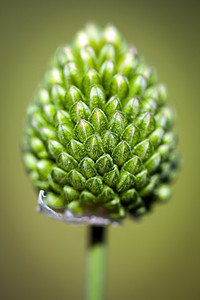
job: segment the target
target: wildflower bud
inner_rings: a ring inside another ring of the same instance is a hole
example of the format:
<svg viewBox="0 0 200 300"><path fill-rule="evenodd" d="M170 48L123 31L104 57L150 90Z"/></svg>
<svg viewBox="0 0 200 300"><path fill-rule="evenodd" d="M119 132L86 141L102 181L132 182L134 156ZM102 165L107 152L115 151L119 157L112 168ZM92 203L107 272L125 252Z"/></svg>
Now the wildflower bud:
<svg viewBox="0 0 200 300"><path fill-rule="evenodd" d="M90 109L88 107L83 101L78 101L80 102L77 102L73 105L72 106L70 110L70 114L72 119L75 123L79 121L81 119L86 119L86 121L89 117L91 113Z"/></svg>
<svg viewBox="0 0 200 300"><path fill-rule="evenodd" d="M69 86L67 90L65 95L64 104L66 109L69 110L72 105L77 102L81 100L84 100L84 97L81 91L76 87L72 85L70 86Z"/></svg>
<svg viewBox="0 0 200 300"><path fill-rule="evenodd" d="M113 159L115 163L119 166L122 166L129 158L131 154L131 150L129 145L126 141L122 141L114 148L113 153Z"/></svg>
<svg viewBox="0 0 200 300"><path fill-rule="evenodd" d="M79 168L82 175L86 178L94 177L95 176L97 172L95 167L95 163L94 162L91 158L86 157L82 159L79 165Z"/></svg>
<svg viewBox="0 0 200 300"><path fill-rule="evenodd" d="M99 174L100 173L102 175L107 172L111 170L113 167L113 161L110 155L106 154L102 156L96 161L96 168Z"/></svg>
<svg viewBox="0 0 200 300"><path fill-rule="evenodd" d="M145 78L141 75L135 75L131 81L130 84L130 95L134 95L143 96L145 90L147 86L147 83Z"/></svg>
<svg viewBox="0 0 200 300"><path fill-rule="evenodd" d="M73 169L77 167L78 163L77 162L73 157L68 154L64 152L62 152L57 158L57 165L62 169L68 172Z"/></svg>
<svg viewBox="0 0 200 300"><path fill-rule="evenodd" d="M106 95L110 94L109 93L109 90L112 78L114 74L114 63L110 60L106 60L102 65L99 71L100 76L102 84L103 88L104 87Z"/></svg>
<svg viewBox="0 0 200 300"><path fill-rule="evenodd" d="M124 111L129 121L129 122L133 122L135 118L138 114L140 110L140 101L139 97L135 96L134 96L130 98L126 104L124 108Z"/></svg>
<svg viewBox="0 0 200 300"><path fill-rule="evenodd" d="M91 68L84 74L82 81L82 85L83 91L86 96L86 103L87 104L89 105L89 99L87 101L87 98L91 98L90 97L90 94L91 88L93 85L97 85L101 83L100 77L96 70Z"/></svg>
<svg viewBox="0 0 200 300"><path fill-rule="evenodd" d="M95 85L91 88L90 93L90 109L92 110L96 108L103 108L103 107L105 103L105 96L102 90L102 89Z"/></svg>
<svg viewBox="0 0 200 300"><path fill-rule="evenodd" d="M110 89L110 96L117 95L118 95L119 99L122 100L127 97L127 96L129 92L129 84L127 79L126 76L121 73L119 73L114 76L111 82Z"/></svg>
<svg viewBox="0 0 200 300"><path fill-rule="evenodd" d="M174 120L173 110L167 103L167 94L165 86L159 83L155 69L148 65L136 50L135 46L129 46L117 29L113 25L109 25L102 29L97 25L90 23L83 30L79 31L71 44L58 48L42 81L34 96L34 101L27 110L25 135L22 142L22 152L24 164L33 183L37 189L45 190L44 204L52 209L48 213L64 220L75 220L77 214L77 221L88 219L108 218L112 221L125 218L127 213L133 217L145 215L156 202L164 201L170 197L171 193L169 185L176 177L179 163L179 156L176 150L177 138L173 128Z"/></svg>
<svg viewBox="0 0 200 300"><path fill-rule="evenodd" d="M102 141L100 137L96 134L91 136L86 140L85 145L85 147L87 154L91 159L96 160L104 153Z"/></svg>
<svg viewBox="0 0 200 300"><path fill-rule="evenodd" d="M82 119L78 121L74 129L75 135L75 136L80 142L84 142L88 137L94 133L94 129L93 125L89 122L85 120Z"/></svg>
<svg viewBox="0 0 200 300"><path fill-rule="evenodd" d="M89 118L90 123L93 125L96 131L97 132L101 134L107 127L107 118L103 111L101 109L97 108L96 109L95 108Z"/></svg>

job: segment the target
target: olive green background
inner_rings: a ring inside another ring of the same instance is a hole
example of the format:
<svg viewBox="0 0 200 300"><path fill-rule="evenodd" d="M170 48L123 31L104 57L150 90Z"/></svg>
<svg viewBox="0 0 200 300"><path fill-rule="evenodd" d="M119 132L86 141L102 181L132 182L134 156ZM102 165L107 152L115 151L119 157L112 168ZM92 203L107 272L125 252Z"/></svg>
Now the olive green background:
<svg viewBox="0 0 200 300"><path fill-rule="evenodd" d="M200 107L199 90L200 49L199 44L199 7L196 1L130 1L126 0L116 1L43 1L17 1L11 0L1 4L0 20L1 41L0 45L1 119L1 144L0 148L1 166L1 174L0 178L1 190L0 225L1 234L0 299L39 299L78 300L83 298L85 252L87 241L87 227L75 227L57 222L35 213L37 197L24 171L20 156L19 141L23 131L23 122L26 108L37 84L41 77L52 54L59 45L72 39L73 35L89 20L97 21L102 25L112 21L130 42L134 43L149 63L158 69L160 80L168 85L169 101L176 106L178 118L176 127L179 134L179 147L183 160L183 166L178 180L173 187L173 198L166 204L156 206L154 212L137 223L127 219L120 228L109 228L108 233L107 293L109 300L133 299L142 300L173 300L200 299L200 287L199 283L200 271L200 245L199 234L200 228L199 139L199 111Z"/></svg>

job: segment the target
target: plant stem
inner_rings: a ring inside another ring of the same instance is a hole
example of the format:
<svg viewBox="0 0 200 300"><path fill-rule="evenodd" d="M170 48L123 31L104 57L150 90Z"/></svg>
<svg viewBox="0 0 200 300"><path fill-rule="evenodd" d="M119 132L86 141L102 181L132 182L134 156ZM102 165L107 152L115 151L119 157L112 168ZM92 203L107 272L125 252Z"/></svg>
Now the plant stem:
<svg viewBox="0 0 200 300"><path fill-rule="evenodd" d="M89 243L87 253L87 268L86 281L87 279L86 286L86 300L105 300L105 264L106 244L105 233L106 229L105 227L89 226Z"/></svg>

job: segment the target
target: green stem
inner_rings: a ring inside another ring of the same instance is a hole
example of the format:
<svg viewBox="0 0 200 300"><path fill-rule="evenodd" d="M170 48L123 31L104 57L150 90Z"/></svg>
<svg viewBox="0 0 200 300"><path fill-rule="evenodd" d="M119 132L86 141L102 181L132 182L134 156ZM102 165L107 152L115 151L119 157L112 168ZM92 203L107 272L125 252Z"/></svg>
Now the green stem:
<svg viewBox="0 0 200 300"><path fill-rule="evenodd" d="M104 300L105 298L105 261L106 247L105 234L106 228L104 227L90 226L89 229L89 244L87 252L87 268L86 281L87 279L86 286L86 300Z"/></svg>

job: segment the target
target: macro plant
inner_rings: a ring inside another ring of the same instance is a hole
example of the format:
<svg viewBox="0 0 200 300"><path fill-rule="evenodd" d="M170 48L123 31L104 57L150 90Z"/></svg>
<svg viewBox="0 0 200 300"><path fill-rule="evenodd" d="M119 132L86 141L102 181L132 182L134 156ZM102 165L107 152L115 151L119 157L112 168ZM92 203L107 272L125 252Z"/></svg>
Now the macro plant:
<svg viewBox="0 0 200 300"><path fill-rule="evenodd" d="M90 255L88 273L88 299L102 299L103 287L103 262L102 258L105 250L105 239L104 235L106 220L110 223L119 222L127 216L136 218L148 213L155 204L167 200L171 194L170 184L176 177L179 157L176 150L177 138L173 129L174 115L172 108L167 104L167 92L165 86L158 82L156 70L148 65L133 45L128 44L124 38L112 24L102 28L94 24L88 24L84 29L77 33L72 43L58 48L42 81L36 92L32 103L27 110L27 117L22 147L24 163L32 182L38 191L44 191L43 199L45 207L55 214L67 216L78 220L83 216L89 216L88 223L91 228ZM90 222L93 216L97 216L94 222Z"/></svg>

